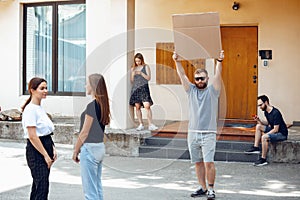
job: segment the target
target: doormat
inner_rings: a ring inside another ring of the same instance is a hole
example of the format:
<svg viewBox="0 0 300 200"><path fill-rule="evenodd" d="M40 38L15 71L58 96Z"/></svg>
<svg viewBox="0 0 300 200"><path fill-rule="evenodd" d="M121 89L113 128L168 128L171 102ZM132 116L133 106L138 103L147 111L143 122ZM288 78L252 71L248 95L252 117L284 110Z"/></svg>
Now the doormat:
<svg viewBox="0 0 300 200"><path fill-rule="evenodd" d="M252 128L256 126L256 124L252 124L240 123L226 123L225 122L224 127L228 127L241 128Z"/></svg>

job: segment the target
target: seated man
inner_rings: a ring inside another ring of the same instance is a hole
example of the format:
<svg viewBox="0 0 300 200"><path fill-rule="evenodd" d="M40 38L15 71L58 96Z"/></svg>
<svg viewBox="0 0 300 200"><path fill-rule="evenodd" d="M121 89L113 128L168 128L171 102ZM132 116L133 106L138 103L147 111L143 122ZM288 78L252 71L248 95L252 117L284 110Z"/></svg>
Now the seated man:
<svg viewBox="0 0 300 200"><path fill-rule="evenodd" d="M259 143L261 139L262 147L262 154L260 159L253 164L256 166L263 166L268 164L266 160L266 157L268 149L268 142L276 142L280 141L287 140L288 132L288 131L287 127L279 110L273 106L272 107L269 103L269 99L266 95L262 95L257 98L258 106L263 111L267 121L263 121L261 120L256 116L253 118L257 121L254 146L250 149L246 151L247 154L254 153L259 153Z"/></svg>

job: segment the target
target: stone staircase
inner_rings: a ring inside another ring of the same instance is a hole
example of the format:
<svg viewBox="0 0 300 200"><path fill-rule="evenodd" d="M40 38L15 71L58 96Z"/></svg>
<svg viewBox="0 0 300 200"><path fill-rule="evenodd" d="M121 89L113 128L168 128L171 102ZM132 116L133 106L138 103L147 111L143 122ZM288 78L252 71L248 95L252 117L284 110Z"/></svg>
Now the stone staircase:
<svg viewBox="0 0 300 200"><path fill-rule="evenodd" d="M107 154L119 156L148 157L156 158L179 159L189 159L189 155L186 138L186 122L180 122L176 124L171 123L165 125L157 131L148 132L148 130L140 131L133 129L106 129L107 141L105 145ZM224 161L253 162L258 159L258 155L248 155L244 154L244 150L248 149L253 144L254 138L254 131L247 128L236 128L224 127L217 136L217 144L215 160L220 161ZM295 163L300 163L300 128L299 123L289 127L289 137L287 141L279 142L270 146L268 156L270 161L274 162ZM55 129L53 138L55 143L69 144L73 144L77 136L73 134L78 130L78 119L70 117L56 117L54 120ZM7 139L20 140L24 141L22 125L20 121L0 121L0 139Z"/></svg>
<svg viewBox="0 0 300 200"><path fill-rule="evenodd" d="M220 125L221 124L225 126L221 126L217 134L217 140L215 158L216 161L239 162L255 162L259 158L259 154L246 155L244 151L248 149L253 145L255 132L255 124L250 120L237 121L235 120L226 120L226 122L219 121ZM145 139L139 148L139 156L142 157L161 158L172 159L190 159L189 154L187 143L187 133L188 121L180 121L178 122L174 122L166 125L162 128L158 130L152 132L152 137L146 138ZM227 126L227 123L233 123L237 126ZM252 125L249 127L245 127L241 125Z"/></svg>
<svg viewBox="0 0 300 200"><path fill-rule="evenodd" d="M167 137L169 138L159 137L151 137L145 139L143 144L139 148L139 156L142 157L154 158L177 159L190 159L188 150L187 141L185 138L173 138ZM259 158L259 154L255 154L247 155L244 152L245 150L250 148L253 144L253 142L244 141L240 141L218 140L216 146L215 161L240 162L255 162Z"/></svg>

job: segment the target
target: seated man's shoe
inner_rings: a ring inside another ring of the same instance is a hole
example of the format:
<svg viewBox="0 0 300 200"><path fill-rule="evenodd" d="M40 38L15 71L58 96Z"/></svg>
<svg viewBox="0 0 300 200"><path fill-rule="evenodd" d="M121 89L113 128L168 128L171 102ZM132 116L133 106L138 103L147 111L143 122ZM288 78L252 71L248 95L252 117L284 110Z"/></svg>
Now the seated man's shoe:
<svg viewBox="0 0 300 200"><path fill-rule="evenodd" d="M246 154L256 154L260 153L259 147L252 146L250 149L245 151Z"/></svg>
<svg viewBox="0 0 300 200"><path fill-rule="evenodd" d="M268 162L265 160L267 159L261 158L255 162L254 165L255 166L263 166L268 165Z"/></svg>

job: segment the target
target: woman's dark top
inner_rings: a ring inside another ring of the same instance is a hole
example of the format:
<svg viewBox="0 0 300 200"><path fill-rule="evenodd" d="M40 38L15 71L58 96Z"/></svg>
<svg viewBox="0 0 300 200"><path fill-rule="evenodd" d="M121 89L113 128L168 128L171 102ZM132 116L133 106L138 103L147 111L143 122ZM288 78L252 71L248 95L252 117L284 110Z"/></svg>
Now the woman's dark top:
<svg viewBox="0 0 300 200"><path fill-rule="evenodd" d="M80 126L80 130L81 132L84 123L85 117L86 114L93 118L92 126L91 127L87 137L84 143L98 143L103 142L104 133L105 129L105 125L103 125L100 121L101 116L100 107L96 100L94 100L88 104L85 110L81 115Z"/></svg>

